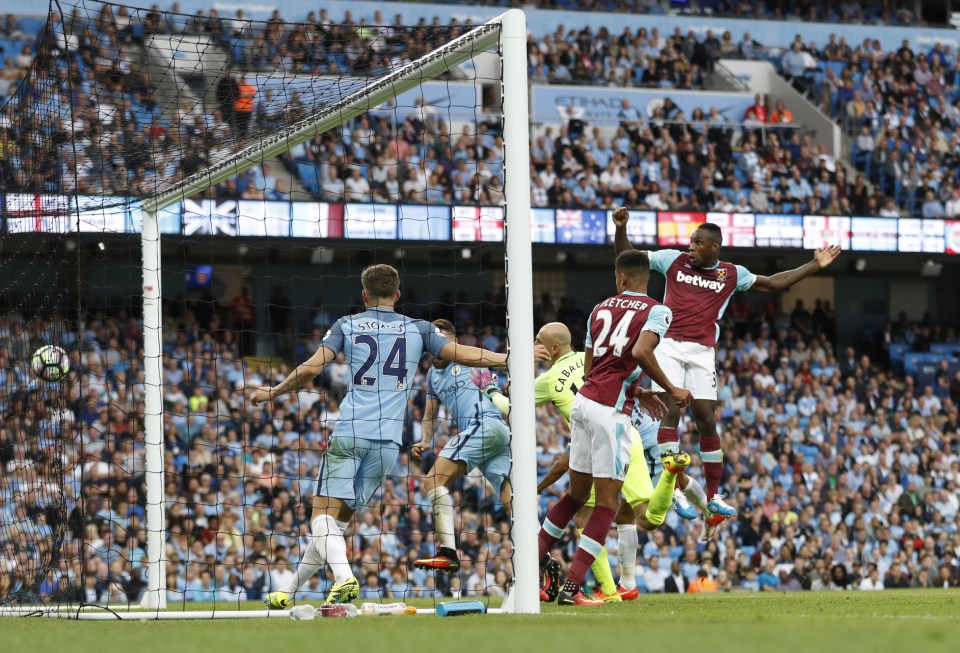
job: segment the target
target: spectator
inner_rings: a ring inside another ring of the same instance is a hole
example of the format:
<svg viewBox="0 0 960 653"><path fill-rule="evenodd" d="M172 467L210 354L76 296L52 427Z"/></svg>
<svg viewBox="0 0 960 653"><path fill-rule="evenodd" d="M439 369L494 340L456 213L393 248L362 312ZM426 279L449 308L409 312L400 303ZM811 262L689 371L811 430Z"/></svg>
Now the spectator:
<svg viewBox="0 0 960 653"><path fill-rule="evenodd" d="M771 115L769 121L770 124L781 125L792 124L794 121L794 116L785 106L783 100L778 99L775 103L775 110Z"/></svg>
<svg viewBox="0 0 960 653"><path fill-rule="evenodd" d="M236 96L233 108L236 135L241 139L248 137L251 122L255 108L256 88L250 84L245 74L241 74L237 83Z"/></svg>
<svg viewBox="0 0 960 653"><path fill-rule="evenodd" d="M768 122L768 114L766 104L761 95L757 94L754 99L754 103L747 108L744 115L744 121L747 121L751 117L760 123L764 123Z"/></svg>
<svg viewBox="0 0 960 653"><path fill-rule="evenodd" d="M900 564L893 564L883 582L884 589L903 589L911 587L908 577L903 574Z"/></svg>
<svg viewBox="0 0 960 653"><path fill-rule="evenodd" d="M753 211L757 213L767 213L770 209L770 205L768 196L759 182L753 182L751 191L749 195L749 204Z"/></svg>
<svg viewBox="0 0 960 653"><path fill-rule="evenodd" d="M745 32L741 41L738 47L740 56L745 59L749 60L758 59L762 56L764 50L763 45L752 39L749 32Z"/></svg>
<svg viewBox="0 0 960 653"><path fill-rule="evenodd" d="M687 589L687 593L708 593L717 592L719 588L717 581L710 577L709 570L704 567L698 571L695 579L691 581Z"/></svg>
<svg viewBox="0 0 960 653"><path fill-rule="evenodd" d="M781 67L786 77L797 90L802 93L807 93L809 86L809 81L807 77L807 73L817 68L816 62L810 54L803 49L803 45L799 41L792 44L790 51L783 55L781 59Z"/></svg>
<svg viewBox="0 0 960 653"><path fill-rule="evenodd" d="M934 218L942 218L946 217L945 207L939 200L932 189L926 189L921 211L923 218L933 219Z"/></svg>
<svg viewBox="0 0 960 653"><path fill-rule="evenodd" d="M666 579L670 577L670 572L660 567L658 556L650 556L647 561L649 566L644 570L643 575L644 584L648 592L653 593L664 593Z"/></svg>
<svg viewBox="0 0 960 653"><path fill-rule="evenodd" d="M664 593L678 593L682 594L686 592L686 588L688 584L686 579L681 572L679 560L675 560L671 562L670 575L664 580Z"/></svg>

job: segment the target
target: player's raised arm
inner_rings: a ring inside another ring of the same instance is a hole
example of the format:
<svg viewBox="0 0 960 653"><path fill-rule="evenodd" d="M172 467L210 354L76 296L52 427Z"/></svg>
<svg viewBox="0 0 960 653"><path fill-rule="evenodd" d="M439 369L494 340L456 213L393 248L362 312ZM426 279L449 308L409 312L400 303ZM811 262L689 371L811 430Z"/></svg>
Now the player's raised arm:
<svg viewBox="0 0 960 653"><path fill-rule="evenodd" d="M432 397L428 397L425 404L422 421L422 437L420 442L414 444L411 449L411 456L415 461L420 461L424 452L432 447L436 425L436 421L439 411L439 402Z"/></svg>
<svg viewBox="0 0 960 653"><path fill-rule="evenodd" d="M757 276L750 290L765 292L775 292L789 289L795 284L829 266L841 254L841 248L836 245L815 250L813 260L799 267L786 271L780 272L770 276Z"/></svg>
<svg viewBox="0 0 960 653"><path fill-rule="evenodd" d="M615 226L615 233L614 240L615 250L618 255L622 252L634 249L628 238L627 233L626 226L629 219L629 212L626 208L622 207L615 210L612 215L612 219Z"/></svg>
<svg viewBox="0 0 960 653"><path fill-rule="evenodd" d="M440 358L456 362L469 367L486 367L505 368L507 364L507 355L490 351L482 348L459 344L454 342L449 342L440 349Z"/></svg>
<svg viewBox="0 0 960 653"><path fill-rule="evenodd" d="M278 385L271 387L261 387L254 392L250 401L255 405L269 401L299 389L319 374L327 364L335 360L337 352L325 346L321 345L313 355L305 362L300 365Z"/></svg>

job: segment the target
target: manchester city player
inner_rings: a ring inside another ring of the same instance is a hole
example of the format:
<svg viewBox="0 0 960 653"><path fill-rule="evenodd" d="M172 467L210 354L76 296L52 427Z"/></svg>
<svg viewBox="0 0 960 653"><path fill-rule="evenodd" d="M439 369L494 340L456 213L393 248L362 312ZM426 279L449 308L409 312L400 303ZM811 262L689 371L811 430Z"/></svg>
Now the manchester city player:
<svg viewBox="0 0 960 653"><path fill-rule="evenodd" d="M505 367L506 355L454 343L427 322L406 317L395 312L394 307L399 298L399 275L393 267L381 264L368 267L361 273L362 295L366 311L339 319L329 330L317 351L277 386L260 388L253 393L252 404L257 405L298 390L344 351L350 370L348 389L340 407L341 415L334 428L329 446L322 459L317 487L313 501L310 542L289 585L268 594L263 601L272 609L288 608L292 603L295 592L326 563L330 565L335 581L325 602L329 604L349 602L359 596L359 585L348 562L343 530L356 511L365 507L397 459L412 381L423 352L466 366L485 367Z"/></svg>
<svg viewBox="0 0 960 653"><path fill-rule="evenodd" d="M510 433L499 410L475 384L473 372L447 360L434 358L428 381L428 396L423 414L422 441L413 445L411 455L414 460L420 460L424 452L432 447L440 404L444 405L455 422L459 432L445 446L428 474L423 480L423 486L431 502L439 548L435 556L417 559L413 564L419 568L433 568L453 575L459 570L460 564L456 549L453 504L450 488L455 481L478 467L490 483L509 513L511 490L509 479L510 465ZM439 319L432 322L446 338L456 342L455 326L447 320Z"/></svg>

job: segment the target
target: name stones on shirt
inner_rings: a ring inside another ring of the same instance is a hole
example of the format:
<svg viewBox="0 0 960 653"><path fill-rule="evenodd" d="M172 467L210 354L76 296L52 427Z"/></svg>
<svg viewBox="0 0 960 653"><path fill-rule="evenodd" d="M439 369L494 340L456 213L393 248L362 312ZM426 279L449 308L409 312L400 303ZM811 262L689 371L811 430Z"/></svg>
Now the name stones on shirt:
<svg viewBox="0 0 960 653"><path fill-rule="evenodd" d="M406 324L402 321L387 323L376 321L362 321L354 323L354 326L357 331L378 330L386 330L401 333L405 332L406 328Z"/></svg>

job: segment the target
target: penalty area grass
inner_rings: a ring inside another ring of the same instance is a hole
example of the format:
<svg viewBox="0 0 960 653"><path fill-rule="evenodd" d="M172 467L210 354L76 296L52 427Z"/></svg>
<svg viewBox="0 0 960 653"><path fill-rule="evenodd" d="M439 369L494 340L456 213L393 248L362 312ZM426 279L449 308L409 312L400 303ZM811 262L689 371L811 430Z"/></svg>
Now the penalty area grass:
<svg viewBox="0 0 960 653"><path fill-rule="evenodd" d="M593 608L545 606L543 615L485 615L439 618L434 615L367 617L296 622L286 619L82 622L41 618L2 618L0 632L4 651L69 651L73 653L111 653L116 650L150 653L226 652L329 651L417 653L434 650L549 653L595 651L655 651L682 650L707 653L745 653L750 651L814 653L953 652L960 650L960 593L956 590L899 590L868 592L739 593L704 595L643 595L636 601ZM419 607L433 607L433 601L410 601ZM263 605L248 603L242 609L259 609ZM189 609L209 609L213 606L200 604Z"/></svg>

